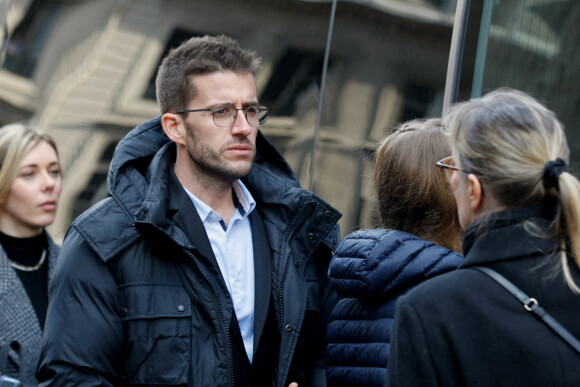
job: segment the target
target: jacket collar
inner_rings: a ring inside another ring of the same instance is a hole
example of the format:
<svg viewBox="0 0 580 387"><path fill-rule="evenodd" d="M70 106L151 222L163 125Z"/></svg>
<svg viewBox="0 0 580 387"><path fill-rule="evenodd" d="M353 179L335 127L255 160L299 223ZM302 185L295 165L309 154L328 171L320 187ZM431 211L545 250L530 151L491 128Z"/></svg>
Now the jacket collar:
<svg viewBox="0 0 580 387"><path fill-rule="evenodd" d="M88 242L103 259L107 260L139 238L139 231L155 232L156 237L169 238L186 248L202 248L200 242L194 245L189 239L183 229L174 222L167 222L168 215L179 216L180 203L186 204L184 189L174 190L167 174L175 160L175 145L165 135L161 126L160 116L140 125L128 133L117 145L109 169L108 184L109 194L118 207L109 204L119 224L115 229L118 234L113 242L107 232L95 233L95 229L110 230L110 219L94 216L100 209L86 212L75 222L75 226ZM292 222L297 212L306 205L317 208L310 218L318 220L312 224L312 231L318 230L312 244L324 242L333 250L340 239L337 222L341 214L313 193L301 189L299 182L289 166L279 153L259 131L256 142L257 153L254 165L249 175L242 180L256 201L258 209L268 224L276 224L280 232ZM180 194L168 200L168 192L180 192ZM275 214L265 208L276 208ZM137 225L147 227L136 230Z"/></svg>
<svg viewBox="0 0 580 387"><path fill-rule="evenodd" d="M551 236L553 232L551 225L554 219L555 211L551 208L526 208L496 212L476 220L465 230L463 245L465 257L461 267L472 266L497 261L521 258L530 256L551 254L559 250L556 240Z"/></svg>
<svg viewBox="0 0 580 387"><path fill-rule="evenodd" d="M382 229L358 230L348 235L340 244L330 263L329 277L334 289L343 297L385 297L400 293L422 280L447 272L456 268L462 260L462 255L443 247L422 239L412 234L400 230Z"/></svg>

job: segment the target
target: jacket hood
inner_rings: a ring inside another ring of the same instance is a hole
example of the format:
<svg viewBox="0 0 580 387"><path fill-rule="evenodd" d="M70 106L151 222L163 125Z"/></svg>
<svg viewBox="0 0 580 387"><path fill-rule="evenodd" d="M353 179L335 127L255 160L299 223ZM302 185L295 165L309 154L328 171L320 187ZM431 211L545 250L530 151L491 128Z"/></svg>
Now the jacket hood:
<svg viewBox="0 0 580 387"><path fill-rule="evenodd" d="M172 142L165 134L161 125L161 115L138 126L129 132L117 145L109 169L108 182L109 194L113 195L117 192L129 188L123 185L123 177L136 173L144 178L153 158L161 148ZM298 180L288 164L280 154L264 136L260 130L256 139L256 158L253 165L258 165L275 175L287 181L291 186L300 187ZM137 190L144 187L136 186Z"/></svg>
<svg viewBox="0 0 580 387"><path fill-rule="evenodd" d="M378 297L395 295L429 278L456 269L462 260L462 255L443 247L401 231L384 229L360 230L349 235L341 242L332 259L329 269L329 274L332 287L341 297Z"/></svg>
<svg viewBox="0 0 580 387"><path fill-rule="evenodd" d="M163 147L167 148L173 143L165 134L161 125L161 115L138 126L129 132L119 143L116 148L109 168L108 181L108 191L111 196L125 198L121 201L127 204L126 199L133 197L140 203L145 197L150 178L150 174L154 172L154 158ZM254 167L258 167L285 182L287 186L300 188L300 184L290 167L280 154L264 136L259 130L256 142L257 152Z"/></svg>
<svg viewBox="0 0 580 387"><path fill-rule="evenodd" d="M175 145L163 132L160 116L133 128L117 145L109 168L108 183L109 198L94 206L76 219L73 226L103 259L107 260L140 237L140 233L135 226L157 233L157 237L169 237L182 246L189 247L187 238L184 233L172 224L167 223L168 197L168 171L175 158ZM317 228L311 230L315 237L312 242L323 242L334 249L339 239L338 227L336 223L341 214L312 192L301 189L299 182L289 166L279 153L259 131L256 140L257 153L253 167L249 175L242 180L251 192L266 220L278 225L280 231L292 224L297 211L309 212L325 221L315 223ZM269 208L277 208L274 212ZM272 240L274 244L280 241Z"/></svg>
<svg viewBox="0 0 580 387"><path fill-rule="evenodd" d="M116 190L120 189L120 179L131 171L135 172L141 175L145 175L145 171L155 154L165 145L172 141L165 134L161 126L161 115L138 126L132 130L117 144L109 167L108 180L108 186L109 194L114 194Z"/></svg>

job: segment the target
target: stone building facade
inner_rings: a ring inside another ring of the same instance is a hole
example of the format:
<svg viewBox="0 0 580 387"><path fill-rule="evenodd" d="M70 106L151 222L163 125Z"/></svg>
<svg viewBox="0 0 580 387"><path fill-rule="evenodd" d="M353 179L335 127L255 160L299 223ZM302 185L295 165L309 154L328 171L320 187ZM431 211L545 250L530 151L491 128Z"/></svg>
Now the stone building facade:
<svg viewBox="0 0 580 387"><path fill-rule="evenodd" d="M63 190L57 220L49 229L57 240L61 239L71 221L90 205L106 196L106 176L114 146L133 127L160 114L154 96L153 78L160 60L168 49L189 36L201 34L227 34L238 40L243 47L256 51L264 60L256 79L261 102L272 109L270 118L262 130L284 155L305 187L311 189L342 212L341 227L343 236L357 228L375 226L378 220L374 210L372 156L376 145L396 123L412 118L440 115L454 14L455 0L362 0L337 2L322 108L318 111L321 74L333 2L321 0L219 0L213 1L167 0L0 0L0 21L6 25L3 41L7 42L0 58L0 124L27 119L48 131L57 140L64 174Z"/></svg>

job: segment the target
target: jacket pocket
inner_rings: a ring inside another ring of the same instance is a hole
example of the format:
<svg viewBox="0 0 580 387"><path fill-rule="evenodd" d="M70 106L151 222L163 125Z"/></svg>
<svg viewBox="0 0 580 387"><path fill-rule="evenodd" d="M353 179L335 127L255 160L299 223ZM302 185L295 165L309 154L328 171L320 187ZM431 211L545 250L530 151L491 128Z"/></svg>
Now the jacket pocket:
<svg viewBox="0 0 580 387"><path fill-rule="evenodd" d="M186 291L183 287L163 284L128 284L120 287L119 292L121 311L121 319L124 325L126 338L126 377L129 385L184 385L188 383L191 342L191 320L192 314L190 301Z"/></svg>

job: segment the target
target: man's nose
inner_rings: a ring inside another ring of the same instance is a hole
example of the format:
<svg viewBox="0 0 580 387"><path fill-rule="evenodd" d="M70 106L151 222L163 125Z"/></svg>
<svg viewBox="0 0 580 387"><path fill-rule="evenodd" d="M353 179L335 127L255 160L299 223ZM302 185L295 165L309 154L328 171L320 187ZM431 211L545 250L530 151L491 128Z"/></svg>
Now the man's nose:
<svg viewBox="0 0 580 387"><path fill-rule="evenodd" d="M250 134L253 128L249 123L243 110L237 110L231 129L233 135L242 135L246 136Z"/></svg>

